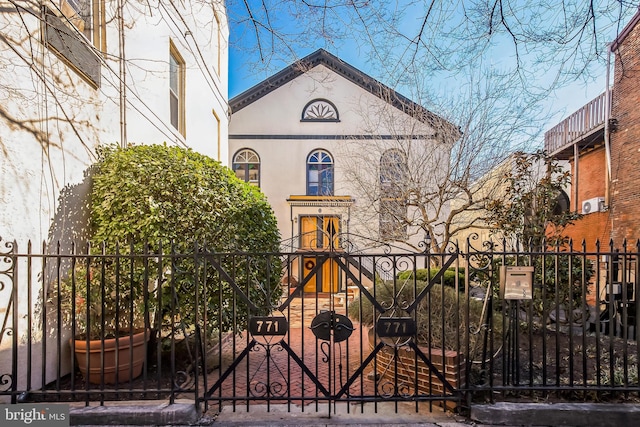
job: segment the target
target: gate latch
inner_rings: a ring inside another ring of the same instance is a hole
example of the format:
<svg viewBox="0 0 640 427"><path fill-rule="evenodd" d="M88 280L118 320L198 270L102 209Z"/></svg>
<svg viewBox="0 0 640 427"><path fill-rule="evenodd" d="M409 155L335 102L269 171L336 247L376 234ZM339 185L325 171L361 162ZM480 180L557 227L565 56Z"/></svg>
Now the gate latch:
<svg viewBox="0 0 640 427"><path fill-rule="evenodd" d="M340 342L349 338L354 329L353 324L347 316L331 311L325 311L318 314L312 321L310 328L318 340L329 341L333 338L333 342Z"/></svg>

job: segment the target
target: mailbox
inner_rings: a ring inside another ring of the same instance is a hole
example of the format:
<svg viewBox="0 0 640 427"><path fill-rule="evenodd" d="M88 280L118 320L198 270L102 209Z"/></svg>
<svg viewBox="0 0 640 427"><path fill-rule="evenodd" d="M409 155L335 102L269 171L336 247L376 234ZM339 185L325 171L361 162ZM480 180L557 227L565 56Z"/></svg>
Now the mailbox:
<svg viewBox="0 0 640 427"><path fill-rule="evenodd" d="M507 300L531 300L533 291L533 275L534 267L530 266L500 266L500 297Z"/></svg>

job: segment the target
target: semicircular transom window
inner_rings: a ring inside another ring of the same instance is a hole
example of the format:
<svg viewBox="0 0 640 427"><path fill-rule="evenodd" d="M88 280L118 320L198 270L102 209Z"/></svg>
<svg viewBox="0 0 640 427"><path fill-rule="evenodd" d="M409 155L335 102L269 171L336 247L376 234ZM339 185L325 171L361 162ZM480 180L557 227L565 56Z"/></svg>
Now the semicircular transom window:
<svg viewBox="0 0 640 427"><path fill-rule="evenodd" d="M301 121L322 122L339 122L339 114L337 109L333 103L325 99L315 99L311 101L303 108Z"/></svg>

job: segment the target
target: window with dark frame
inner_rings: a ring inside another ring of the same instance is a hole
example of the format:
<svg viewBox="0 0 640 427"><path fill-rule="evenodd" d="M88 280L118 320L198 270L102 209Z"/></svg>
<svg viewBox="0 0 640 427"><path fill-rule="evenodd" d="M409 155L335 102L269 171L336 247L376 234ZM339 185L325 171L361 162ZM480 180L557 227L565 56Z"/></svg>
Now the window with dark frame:
<svg viewBox="0 0 640 427"><path fill-rule="evenodd" d="M332 156L325 150L318 149L314 151L308 156L307 163L307 195L318 196L333 196L334 192L334 164Z"/></svg>
<svg viewBox="0 0 640 427"><path fill-rule="evenodd" d="M301 122L340 122L338 110L335 105L330 101L326 99L314 99L305 105L302 112Z"/></svg>
<svg viewBox="0 0 640 427"><path fill-rule="evenodd" d="M256 152L250 149L244 149L237 152L234 157L232 166L235 174L238 178L245 182L247 182L258 187L260 186L260 160Z"/></svg>

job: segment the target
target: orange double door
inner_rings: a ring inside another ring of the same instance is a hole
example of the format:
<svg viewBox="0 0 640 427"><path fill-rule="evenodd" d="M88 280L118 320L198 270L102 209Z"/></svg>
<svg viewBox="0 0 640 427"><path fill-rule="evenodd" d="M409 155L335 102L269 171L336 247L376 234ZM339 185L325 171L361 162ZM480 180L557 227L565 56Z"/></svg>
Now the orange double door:
<svg viewBox="0 0 640 427"><path fill-rule="evenodd" d="M325 256L333 252L342 252L339 241L340 229L340 216L300 216L300 250L304 252L314 252L318 255L306 255L302 257L302 265L303 277L307 277L314 269L316 265L324 260L322 266L305 285L304 291L310 293L322 292L327 293L334 293L340 290L340 269L337 263L332 259L326 259Z"/></svg>

